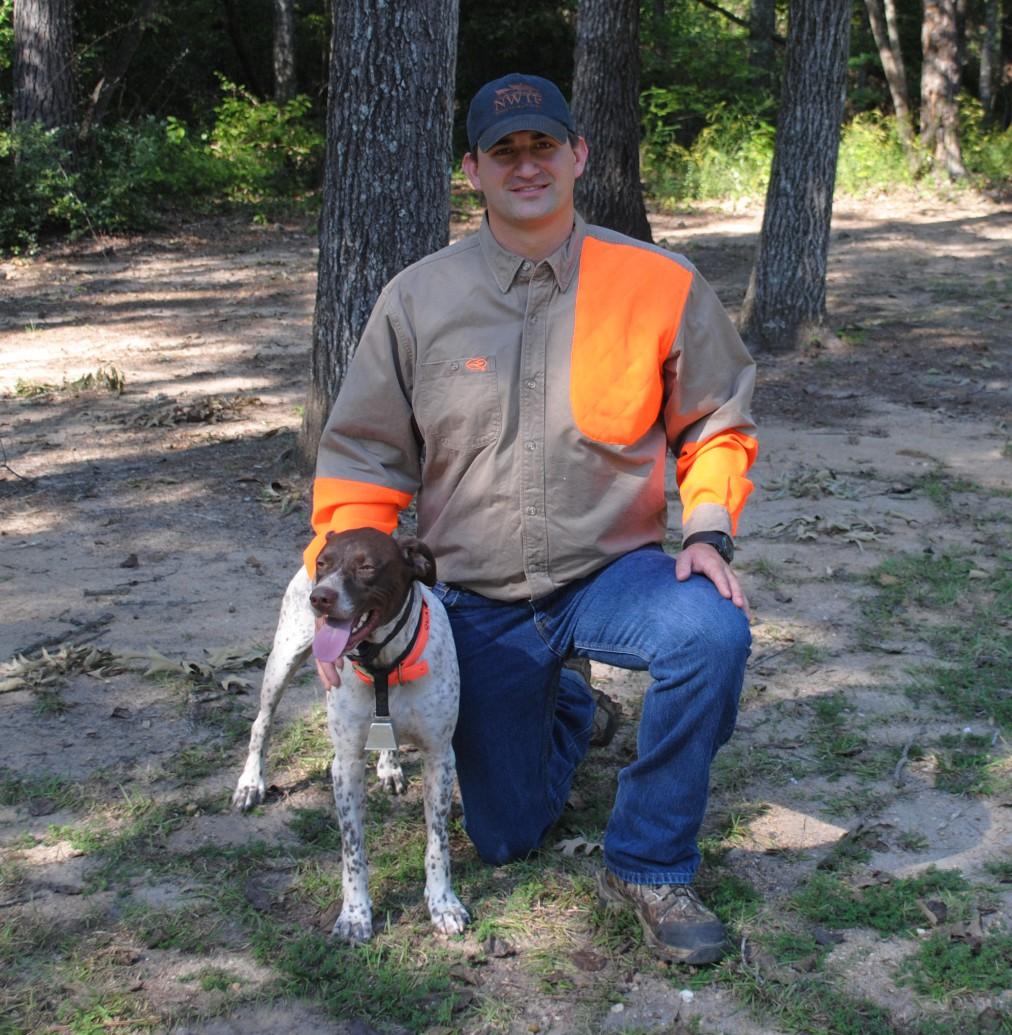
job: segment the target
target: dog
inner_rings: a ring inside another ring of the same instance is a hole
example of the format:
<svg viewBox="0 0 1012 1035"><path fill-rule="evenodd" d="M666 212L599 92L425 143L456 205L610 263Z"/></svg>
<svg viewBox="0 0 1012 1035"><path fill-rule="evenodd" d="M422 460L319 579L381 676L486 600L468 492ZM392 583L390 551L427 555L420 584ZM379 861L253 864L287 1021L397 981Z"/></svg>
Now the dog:
<svg viewBox="0 0 1012 1035"><path fill-rule="evenodd" d="M424 806L428 833L425 860L427 904L434 928L442 934L460 934L470 918L450 884L448 825L455 769L452 739L458 711L459 673L450 624L442 604L429 588L435 584L435 560L427 545L414 538L395 539L375 529L366 528L329 534L317 561L315 585L303 568L293 577L283 598L277 630L264 673L259 713L252 727L248 759L233 796L233 806L245 812L264 799L264 760L271 722L285 687L312 650L327 691L328 727L335 751L332 773L334 796L342 839L343 906L331 933L340 940L353 943L367 942L372 936L372 911L364 846L364 789L366 748L382 683L389 681L389 715L398 743L413 743L422 753ZM404 792L404 779L396 750L381 750L376 769L383 787L393 793Z"/></svg>

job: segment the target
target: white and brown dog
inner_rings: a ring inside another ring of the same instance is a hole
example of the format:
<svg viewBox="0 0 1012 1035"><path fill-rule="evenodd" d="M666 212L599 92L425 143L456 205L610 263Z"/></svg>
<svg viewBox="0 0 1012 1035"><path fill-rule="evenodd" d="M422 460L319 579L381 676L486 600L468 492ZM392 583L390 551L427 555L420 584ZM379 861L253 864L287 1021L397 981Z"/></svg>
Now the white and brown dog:
<svg viewBox="0 0 1012 1035"><path fill-rule="evenodd" d="M435 928L443 934L461 933L469 918L450 885L448 826L455 767L451 740L456 722L459 696L459 674L450 625L441 601L427 588L435 584L435 561L427 545L414 538L395 539L376 530L368 528L330 534L317 562L315 586L303 568L291 580L283 601L273 647L265 667L259 713L253 725L248 758L233 797L233 806L246 811L264 799L264 760L271 723L284 688L312 650L327 689L328 725L335 751L332 769L334 795L342 838L343 906L332 933L342 941L363 942L372 936L372 912L364 844L364 789L366 744L377 709L374 679L389 683L389 716L399 744L413 743L422 753L424 806L428 832L425 860L427 905ZM396 750L381 751L376 768L385 789L397 794L405 786Z"/></svg>

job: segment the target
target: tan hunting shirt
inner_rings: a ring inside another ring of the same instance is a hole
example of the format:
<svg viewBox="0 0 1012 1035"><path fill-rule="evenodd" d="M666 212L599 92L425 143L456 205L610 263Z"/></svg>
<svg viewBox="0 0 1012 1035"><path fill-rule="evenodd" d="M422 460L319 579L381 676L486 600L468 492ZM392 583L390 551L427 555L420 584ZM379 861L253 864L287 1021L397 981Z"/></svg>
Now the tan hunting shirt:
<svg viewBox="0 0 1012 1035"><path fill-rule="evenodd" d="M440 578L492 598L512 601L541 597L640 546L663 541L666 529L665 454L669 447L676 456L684 535L701 530L733 531L752 484L745 476L757 453L749 407L756 369L718 298L694 267L682 257L577 219L571 236L558 251L538 264L509 253L498 244L488 226L404 270L386 286L373 311L322 437L314 490L313 524L317 535L305 554L310 573L326 533L367 525L393 531L399 510L417 495L418 534L435 552Z"/></svg>

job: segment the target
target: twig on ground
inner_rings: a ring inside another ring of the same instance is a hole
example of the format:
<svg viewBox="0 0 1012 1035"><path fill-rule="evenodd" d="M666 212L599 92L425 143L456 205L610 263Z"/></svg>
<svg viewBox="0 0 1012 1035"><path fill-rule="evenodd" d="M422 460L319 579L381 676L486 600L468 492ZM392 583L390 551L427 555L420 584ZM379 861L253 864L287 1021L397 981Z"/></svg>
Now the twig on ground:
<svg viewBox="0 0 1012 1035"><path fill-rule="evenodd" d="M907 763L909 758L909 753L915 742L915 738L911 737L905 744L902 750L901 755L894 770L893 777L893 782L896 787L902 787L904 783L903 770Z"/></svg>
<svg viewBox="0 0 1012 1035"><path fill-rule="evenodd" d="M35 480L34 478L21 475L11 467L8 461L5 444L2 438L0 438L0 465L17 478L26 481L31 482Z"/></svg>

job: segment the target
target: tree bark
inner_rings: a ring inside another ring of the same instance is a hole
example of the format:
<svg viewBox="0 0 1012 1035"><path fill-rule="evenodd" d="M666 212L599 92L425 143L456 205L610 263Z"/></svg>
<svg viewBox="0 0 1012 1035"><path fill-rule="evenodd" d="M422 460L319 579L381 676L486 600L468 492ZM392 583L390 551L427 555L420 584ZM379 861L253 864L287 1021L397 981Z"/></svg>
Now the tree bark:
<svg viewBox="0 0 1012 1035"><path fill-rule="evenodd" d="M91 101L81 123L79 136L83 141L94 127L101 124L116 89L121 83L145 32L162 0L140 0L131 19L126 25L115 49L112 58L91 95Z"/></svg>
<svg viewBox="0 0 1012 1035"><path fill-rule="evenodd" d="M985 11L984 30L981 47L979 78L979 95L985 119L989 122L994 112L995 100L995 73L999 65L999 0L985 0Z"/></svg>
<svg viewBox="0 0 1012 1035"><path fill-rule="evenodd" d="M293 0L273 0L273 49L274 99L278 105L284 105L294 97L297 89L295 63L295 24Z"/></svg>
<svg viewBox="0 0 1012 1035"><path fill-rule="evenodd" d="M298 447L300 463L311 469L322 430L374 303L386 282L404 267L445 245L448 239L451 150L458 0L417 0L410 4L378 4L371 0L332 0L333 21L327 118L327 145L311 367L311 380Z"/></svg>
<svg viewBox="0 0 1012 1035"><path fill-rule="evenodd" d="M14 125L38 123L47 129L69 127L74 121L73 31L73 0L18 0L13 11L14 46L13 63L13 98L12 113Z"/></svg>
<svg viewBox="0 0 1012 1035"><path fill-rule="evenodd" d="M895 0L885 0L885 8L882 0L865 0L869 20L889 89L899 138L911 170L916 171L918 161L914 144L914 138L905 67L900 47L896 19Z"/></svg>
<svg viewBox="0 0 1012 1035"><path fill-rule="evenodd" d="M959 89L960 74L956 0L924 0L924 17L922 25L921 122L921 139L924 149L932 155L936 172L943 172L953 179L966 176L961 155L956 97Z"/></svg>
<svg viewBox="0 0 1012 1035"><path fill-rule="evenodd" d="M772 83L774 72L774 37L776 33L776 0L752 0L749 17L749 41L748 62L755 80L768 85Z"/></svg>
<svg viewBox="0 0 1012 1035"><path fill-rule="evenodd" d="M581 0L577 19L572 112L578 132L588 139L589 157L586 170L576 184L576 207L589 221L650 242L652 238L643 199L639 162L640 127L639 108L639 0Z"/></svg>
<svg viewBox="0 0 1012 1035"><path fill-rule="evenodd" d="M754 264L741 315L741 333L747 345L755 351L791 349L807 341L824 339L826 269L840 130L844 106L851 6L849 0L790 0L789 29L773 161L762 226Z"/></svg>

